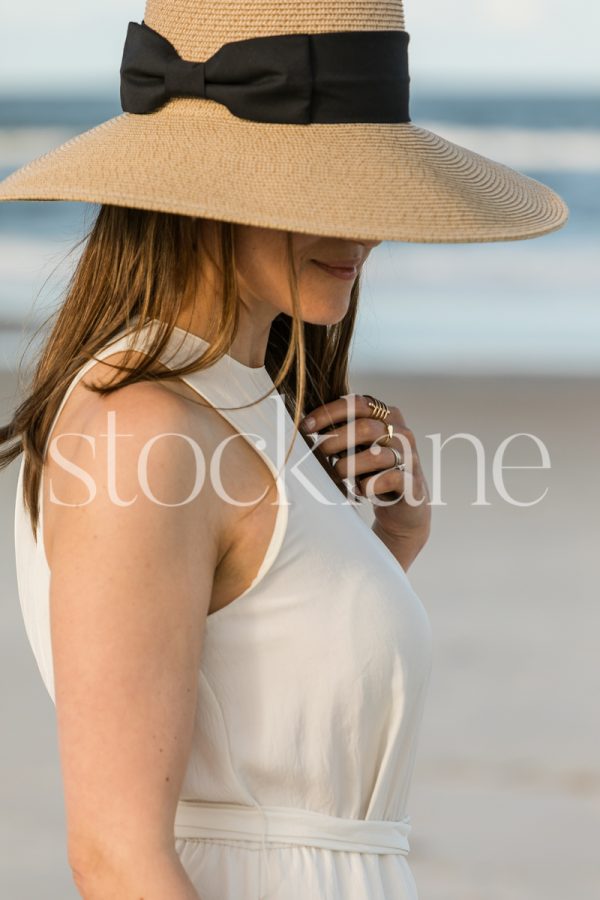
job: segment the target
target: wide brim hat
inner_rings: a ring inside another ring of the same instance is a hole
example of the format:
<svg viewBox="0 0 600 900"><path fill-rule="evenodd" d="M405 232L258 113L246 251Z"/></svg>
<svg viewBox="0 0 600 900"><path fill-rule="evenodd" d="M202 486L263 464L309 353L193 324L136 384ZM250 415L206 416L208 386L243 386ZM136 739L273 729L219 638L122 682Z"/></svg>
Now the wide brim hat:
<svg viewBox="0 0 600 900"><path fill-rule="evenodd" d="M568 219L568 208L562 198L545 184L412 123L408 113L407 35L402 0L363 0L359 3L324 0L296 3L285 0L148 0L142 24L129 23L121 70L122 113L78 135L0 180L0 200L61 200L134 207L340 238L434 243L499 241L532 238L560 229Z"/></svg>

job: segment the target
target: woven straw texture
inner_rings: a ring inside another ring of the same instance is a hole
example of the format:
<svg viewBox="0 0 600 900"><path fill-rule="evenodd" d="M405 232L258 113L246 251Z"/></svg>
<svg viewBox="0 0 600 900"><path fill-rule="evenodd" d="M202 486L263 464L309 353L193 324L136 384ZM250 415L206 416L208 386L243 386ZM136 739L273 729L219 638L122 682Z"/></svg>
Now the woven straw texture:
<svg viewBox="0 0 600 900"><path fill-rule="evenodd" d="M0 200L69 200L137 207L307 233L357 239L417 242L474 242L526 239L557 230L568 220L568 207L549 187L510 168L453 143L413 123L283 125L242 120L216 101L177 97L160 109L145 116L123 113L79 135L0 180ZM312 33L340 30L405 29L403 5L399 0L363 0L347 4L335 0L295 3L284 0L219 0L210 3L199 0L148 0L143 21L170 40L184 59L203 61L227 41L279 33Z"/></svg>
<svg viewBox="0 0 600 900"><path fill-rule="evenodd" d="M172 43L183 58L204 61L224 43L248 38L290 33L318 33L335 31L390 30L405 30L405 23L402 0L352 0L346 3L339 0L322 0L294 2L290 0L215 0L211 3L204 0L178 0L172 3L161 0L148 0L144 18L145 23L163 35Z"/></svg>

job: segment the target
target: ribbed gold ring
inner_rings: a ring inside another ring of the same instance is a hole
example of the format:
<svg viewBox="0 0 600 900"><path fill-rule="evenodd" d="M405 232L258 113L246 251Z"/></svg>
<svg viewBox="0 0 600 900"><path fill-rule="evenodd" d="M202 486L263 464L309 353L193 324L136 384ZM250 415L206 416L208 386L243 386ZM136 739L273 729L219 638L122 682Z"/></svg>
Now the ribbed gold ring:
<svg viewBox="0 0 600 900"><path fill-rule="evenodd" d="M369 394L362 395L374 402L369 402L368 405L373 411L370 417L379 420L385 421L390 414L391 411L387 405L382 401L381 401Z"/></svg>

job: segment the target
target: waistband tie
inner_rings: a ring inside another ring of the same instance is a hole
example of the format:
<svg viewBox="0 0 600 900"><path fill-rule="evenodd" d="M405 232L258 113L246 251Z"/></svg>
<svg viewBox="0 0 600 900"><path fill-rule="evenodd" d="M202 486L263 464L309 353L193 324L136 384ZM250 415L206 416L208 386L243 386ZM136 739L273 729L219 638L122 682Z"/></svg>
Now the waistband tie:
<svg viewBox="0 0 600 900"><path fill-rule="evenodd" d="M348 818L338 817L300 808L276 806L263 806L257 807L228 803L181 799L177 806L174 831L175 837L193 839L214 838L232 841L260 841L264 852L266 844L286 844L367 853L390 854L408 854L410 849L408 839L411 828L410 815L398 821Z"/></svg>

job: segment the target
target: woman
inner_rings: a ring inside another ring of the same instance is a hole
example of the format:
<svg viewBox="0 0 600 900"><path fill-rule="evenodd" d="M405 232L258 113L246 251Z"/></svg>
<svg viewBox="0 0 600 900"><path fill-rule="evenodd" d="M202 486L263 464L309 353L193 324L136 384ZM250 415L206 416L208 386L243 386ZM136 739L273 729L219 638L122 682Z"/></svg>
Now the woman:
<svg viewBox="0 0 600 900"><path fill-rule="evenodd" d="M269 4L149 0L143 24L130 23L121 68L121 115L21 169L0 184L0 199L71 199L102 204L42 354L28 395L3 433L3 464L23 453L18 485L15 527L19 591L27 632L57 713L68 827L68 855L78 889L84 898L254 898L351 900L418 896L407 858L410 823L407 801L431 663L430 621L406 574L430 534L429 496L412 433L397 406L349 392L347 368L363 263L380 240L461 241L516 239L548 233L565 223L567 208L549 188L411 124L408 114L407 42L401 2ZM355 493L374 508L372 529L352 507Z"/></svg>

